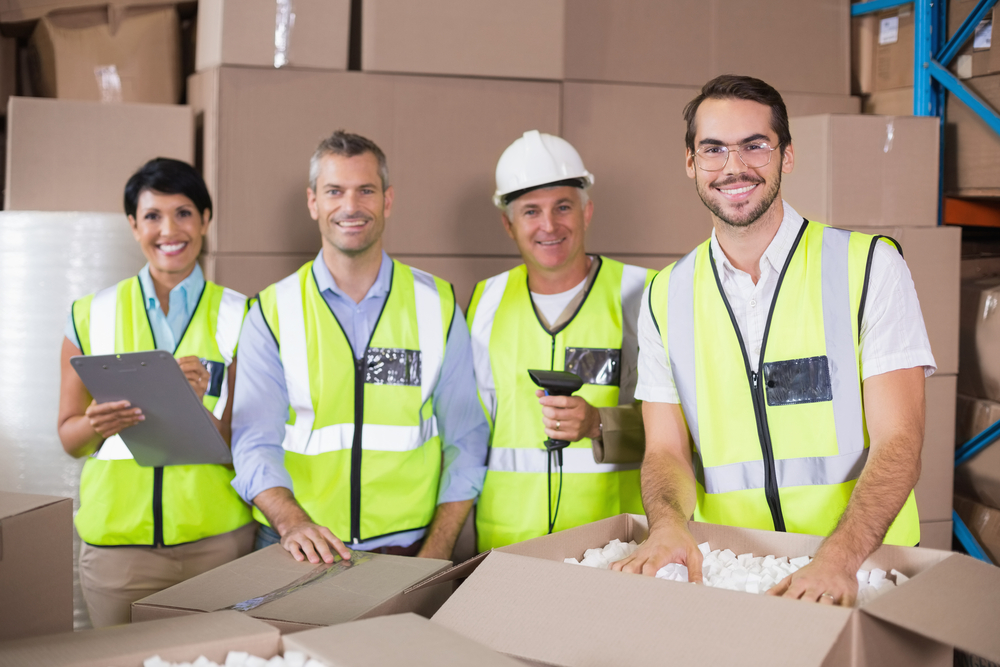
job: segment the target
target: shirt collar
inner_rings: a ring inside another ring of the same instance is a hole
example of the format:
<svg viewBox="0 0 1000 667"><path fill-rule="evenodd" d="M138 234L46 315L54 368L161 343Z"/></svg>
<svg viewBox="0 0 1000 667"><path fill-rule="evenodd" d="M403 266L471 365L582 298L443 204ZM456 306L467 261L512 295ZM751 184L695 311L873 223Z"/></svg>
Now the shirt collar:
<svg viewBox="0 0 1000 667"><path fill-rule="evenodd" d="M778 230L762 256L759 265L762 275L765 267L765 261L774 271L780 271L785 262L804 219L783 199L783 218ZM725 271L732 272L739 271L731 263L723 251L718 241L714 227L713 229L710 244L713 258L721 265Z"/></svg>
<svg viewBox="0 0 1000 667"><path fill-rule="evenodd" d="M193 271L180 283L170 290L171 297L176 293L180 294L184 300L187 312L193 312L205 286L205 279L200 265L196 263ZM146 307L147 311L158 308L162 310L160 302L156 294L155 287L150 274L148 262L139 272L138 276L146 301Z"/></svg>
<svg viewBox="0 0 1000 667"><path fill-rule="evenodd" d="M321 249L313 264L313 273L320 292L324 293L328 291L337 296L354 301L339 288L323 258L323 253ZM385 297L391 288L393 262L383 249L381 263L376 280L366 294L364 299Z"/></svg>

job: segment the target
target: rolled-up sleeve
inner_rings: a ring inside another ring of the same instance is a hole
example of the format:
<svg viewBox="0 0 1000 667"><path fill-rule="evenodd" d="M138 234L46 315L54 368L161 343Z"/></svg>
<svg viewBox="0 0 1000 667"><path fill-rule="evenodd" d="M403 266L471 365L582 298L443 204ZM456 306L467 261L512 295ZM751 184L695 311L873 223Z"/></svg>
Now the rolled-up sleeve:
<svg viewBox="0 0 1000 667"><path fill-rule="evenodd" d="M236 475L231 485L247 503L267 488L284 487L292 490L292 480L285 467L282 443L289 414L289 403L283 368L277 343L262 315L259 303L255 303L249 312L243 326L239 341L239 353L232 420L232 449Z"/></svg>
<svg viewBox="0 0 1000 667"><path fill-rule="evenodd" d="M449 334L440 377L434 391L434 411L442 442L443 466L438 498L438 504L475 499L481 491L486 473L486 460L489 437L489 426L479 401L473 370L471 342L467 324L460 310L456 308Z"/></svg>

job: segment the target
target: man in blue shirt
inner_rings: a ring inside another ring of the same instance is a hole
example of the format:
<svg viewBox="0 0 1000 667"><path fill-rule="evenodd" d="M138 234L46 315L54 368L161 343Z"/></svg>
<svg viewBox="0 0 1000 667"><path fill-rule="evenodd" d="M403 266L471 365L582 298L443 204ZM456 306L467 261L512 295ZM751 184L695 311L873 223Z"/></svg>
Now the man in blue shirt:
<svg viewBox="0 0 1000 667"><path fill-rule="evenodd" d="M382 234L394 200L384 154L370 139L339 131L321 143L311 161L308 206L322 233L322 248L315 261L263 292L248 314L240 339L240 379L236 386L233 420L234 487L266 523L258 530L257 549L279 541L298 560L333 562L333 551L349 559L348 541L353 549L449 559L462 526L481 489L490 430L477 399L468 329L448 284L425 273L392 261L382 249ZM417 333L419 329L419 350L412 349Z"/></svg>

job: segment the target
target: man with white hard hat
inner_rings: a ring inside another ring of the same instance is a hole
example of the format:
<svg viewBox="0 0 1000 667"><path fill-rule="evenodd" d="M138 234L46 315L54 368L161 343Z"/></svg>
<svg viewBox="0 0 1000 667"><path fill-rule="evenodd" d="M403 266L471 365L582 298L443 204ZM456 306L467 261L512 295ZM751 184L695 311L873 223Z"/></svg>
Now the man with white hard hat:
<svg viewBox="0 0 1000 667"><path fill-rule="evenodd" d="M641 451L642 434L641 413L633 401L638 349L635 327L642 293L655 272L584 252L584 238L594 210L587 191L594 181L575 149L562 138L530 130L505 150L497 164L494 203L500 209L502 224L519 249L524 264L477 284L468 312L479 395L493 431L487 473L477 511L478 547L482 551L627 512L642 512L637 463L611 464L594 462L604 444L627 448L630 437ZM575 372L585 383L576 396L547 396L532 383L528 369ZM558 455L545 447L546 438L573 443Z"/></svg>

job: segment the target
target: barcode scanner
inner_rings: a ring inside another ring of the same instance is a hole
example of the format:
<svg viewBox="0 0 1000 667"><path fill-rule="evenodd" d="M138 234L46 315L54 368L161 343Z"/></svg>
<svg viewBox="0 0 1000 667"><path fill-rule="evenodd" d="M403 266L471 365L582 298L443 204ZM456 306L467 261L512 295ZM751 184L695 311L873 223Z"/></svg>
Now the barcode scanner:
<svg viewBox="0 0 1000 667"><path fill-rule="evenodd" d="M544 443L548 456L548 533L552 533L558 514L562 488L563 457L562 450L569 446L569 441L549 438ZM577 375L567 371L533 370L528 369L528 373L534 383L545 391L546 395L561 396L570 396L581 388L585 382ZM552 511L551 482L553 453L555 456L559 470L559 485L555 508L555 512Z"/></svg>

